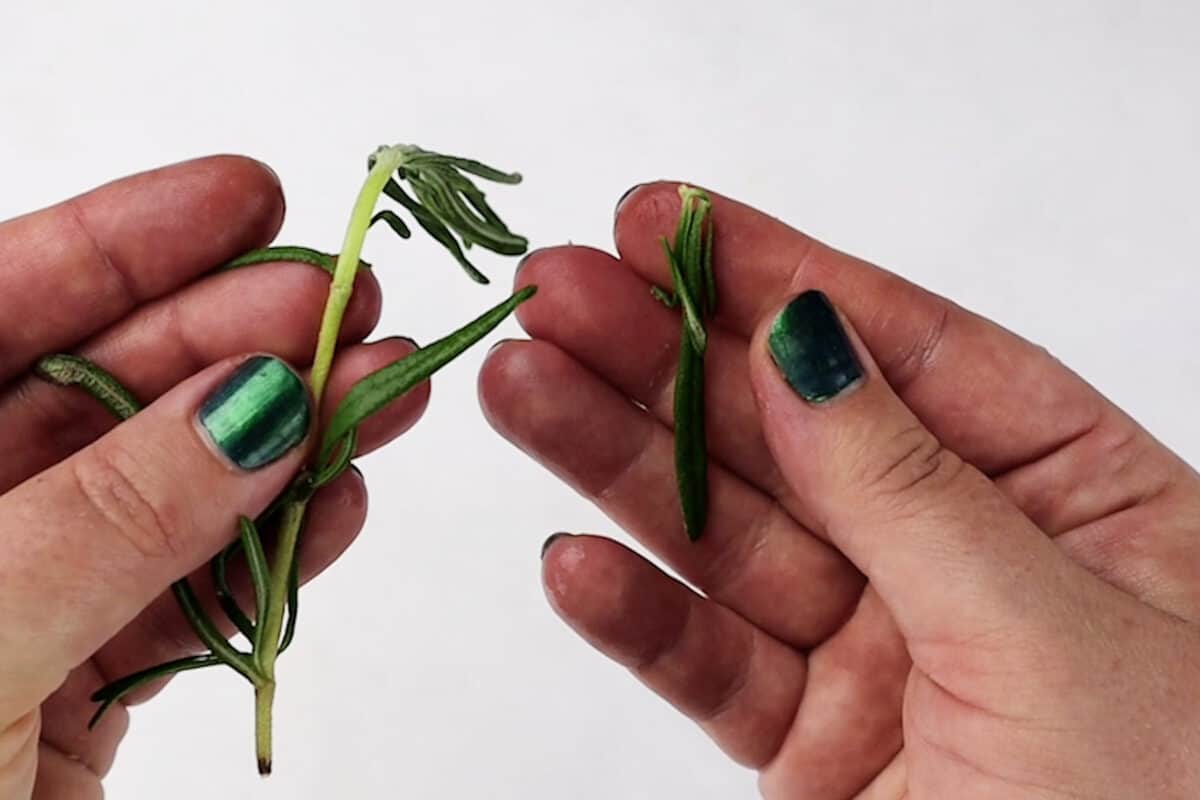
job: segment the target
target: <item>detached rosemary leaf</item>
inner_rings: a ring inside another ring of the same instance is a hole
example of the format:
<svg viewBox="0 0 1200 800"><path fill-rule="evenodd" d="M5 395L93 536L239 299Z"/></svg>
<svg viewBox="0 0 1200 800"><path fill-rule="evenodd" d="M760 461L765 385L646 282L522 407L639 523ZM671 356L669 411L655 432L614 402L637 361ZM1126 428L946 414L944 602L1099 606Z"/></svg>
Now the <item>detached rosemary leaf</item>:
<svg viewBox="0 0 1200 800"><path fill-rule="evenodd" d="M704 366L703 357L692 345L685 335L681 344L674 398L675 438L675 457L678 486L685 530L689 539L694 542L702 536L707 520L708 502L707 455L705 421Z"/></svg>
<svg viewBox="0 0 1200 800"><path fill-rule="evenodd" d="M705 407L705 371L703 359L707 342L705 319L712 315L716 305L716 290L712 267L713 228L711 218L711 201L703 191L682 185L679 189L681 207L673 244L662 242L675 287L673 299L683 307L683 327L674 393L675 457L678 488L685 529L690 540L695 541L702 537L707 520L708 500ZM660 289L655 295L661 299L664 294Z"/></svg>
<svg viewBox="0 0 1200 800"><path fill-rule="evenodd" d="M86 391L118 419L126 420L139 411L141 406L135 397L116 379L106 371L84 358L65 354L58 354L41 358L34 369L41 378L60 386L78 386Z"/></svg>
<svg viewBox="0 0 1200 800"><path fill-rule="evenodd" d="M428 378L485 336L497 326L519 305L534 295L536 287L530 285L453 333L369 375L353 386L337 407L327 428L322 443L320 459L322 463L329 461L336 448L343 445L345 438L365 419Z"/></svg>
<svg viewBox="0 0 1200 800"><path fill-rule="evenodd" d="M662 238L661 243L671 271L675 289L674 296L682 306L685 328L693 346L698 353L702 354L706 351L707 337L705 327L691 290L679 264L679 260L672 251L666 239Z"/></svg>

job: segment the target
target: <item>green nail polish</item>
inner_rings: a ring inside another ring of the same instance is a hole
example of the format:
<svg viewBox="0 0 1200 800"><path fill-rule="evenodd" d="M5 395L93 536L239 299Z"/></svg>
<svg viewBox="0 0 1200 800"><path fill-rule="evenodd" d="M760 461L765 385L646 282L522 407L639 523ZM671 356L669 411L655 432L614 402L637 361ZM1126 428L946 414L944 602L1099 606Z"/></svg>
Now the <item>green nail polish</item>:
<svg viewBox="0 0 1200 800"><path fill-rule="evenodd" d="M769 350L774 361L791 387L808 402L819 403L829 400L862 378L863 372L861 365L834 309L825 295L818 290L811 290L798 296L782 310L772 325L769 335Z"/></svg>
<svg viewBox="0 0 1200 800"><path fill-rule="evenodd" d="M199 421L217 448L242 469L253 470L274 462L301 442L308 431L311 415L306 388L300 378L282 362L272 357L260 356L246 360L202 405L198 415Z"/></svg>

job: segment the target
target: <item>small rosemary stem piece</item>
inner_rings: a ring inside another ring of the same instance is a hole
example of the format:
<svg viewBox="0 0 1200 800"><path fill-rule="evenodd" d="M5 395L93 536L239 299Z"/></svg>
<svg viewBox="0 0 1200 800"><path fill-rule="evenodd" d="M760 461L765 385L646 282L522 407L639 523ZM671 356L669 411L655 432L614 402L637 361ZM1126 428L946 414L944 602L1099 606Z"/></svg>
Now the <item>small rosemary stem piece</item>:
<svg viewBox="0 0 1200 800"><path fill-rule="evenodd" d="M273 680L255 689L256 708L256 750L259 775L268 776L272 770L272 710L276 684Z"/></svg>
<svg viewBox="0 0 1200 800"><path fill-rule="evenodd" d="M310 381L315 413L319 415L319 411L330 372L344 315L353 290L365 238L369 230L375 207L384 187L403 162L406 153L401 148L387 147L377 152L372 166L356 200L334 271L321 325ZM292 569L308 503L308 498L290 501L283 509L274 561L271 566L269 600L256 643L255 661L264 682L256 685L256 748L260 775L270 774L272 759L272 709L275 692L275 665L279 652L284 613L288 595L288 580Z"/></svg>

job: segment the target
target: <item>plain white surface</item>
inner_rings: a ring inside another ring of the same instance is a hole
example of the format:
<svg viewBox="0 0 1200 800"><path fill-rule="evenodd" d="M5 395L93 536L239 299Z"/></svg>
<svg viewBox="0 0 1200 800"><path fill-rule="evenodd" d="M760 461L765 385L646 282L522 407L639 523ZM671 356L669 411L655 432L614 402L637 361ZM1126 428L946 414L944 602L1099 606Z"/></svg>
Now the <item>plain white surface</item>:
<svg viewBox="0 0 1200 800"><path fill-rule="evenodd" d="M408 141L479 157L525 173L525 186L493 194L511 224L543 246L568 240L610 247L611 206L629 184L657 177L688 178L755 204L843 249L876 261L995 319L1048 347L1193 462L1200 461L1197 236L1200 231L1200 6L1189 0L1025 2L615 2L459 0L453 3L304 2L104 3L43 1L0 8L0 219L37 207L123 173L214 151L247 152L280 172L290 200L283 240L335 249L368 152L381 142ZM755 796L753 775L727 763L703 735L563 628L543 601L537 548L555 530L613 532L613 525L490 431L477 409L474 383L480 348L437 377L430 414L409 436L362 465L375 494L368 530L347 556L304 594L299 643L282 663L275 776L263 783L253 774L250 693L231 673L189 674L137 713L107 791L112 798L727 798ZM432 245L379 237L367 253L381 267L388 304L380 331L431 339L504 296L513 263L481 256L493 287L472 286Z"/></svg>

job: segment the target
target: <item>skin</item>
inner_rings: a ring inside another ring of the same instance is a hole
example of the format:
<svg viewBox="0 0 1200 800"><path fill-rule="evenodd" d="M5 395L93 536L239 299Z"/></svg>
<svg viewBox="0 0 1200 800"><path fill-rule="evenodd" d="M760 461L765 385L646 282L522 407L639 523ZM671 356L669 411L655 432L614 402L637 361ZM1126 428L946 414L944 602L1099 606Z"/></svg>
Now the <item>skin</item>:
<svg viewBox="0 0 1200 800"><path fill-rule="evenodd" d="M583 638L699 724L730 758L759 772L763 797L820 800L926 798L1192 798L1200 791L1200 476L1044 350L893 274L830 248L745 205L714 195L715 269L721 304L709 331L707 398L711 501L707 534L689 545L675 498L670 405L680 319L650 297L650 286L671 284L657 239L673 231L680 202L674 182L640 185L618 206L615 256L579 246L541 250L526 260L515 283L539 285L538 295L517 312L532 340L507 342L492 351L479 378L482 405L495 428L594 503L684 579L679 582L624 545L594 535L557 536L544 553L543 579L551 605ZM788 300L808 289L822 289L837 309L867 373L864 381L824 404L808 405L788 387L768 355L765 332Z"/></svg>
<svg viewBox="0 0 1200 800"><path fill-rule="evenodd" d="M328 275L302 264L265 264L226 274L210 274L214 268L249 249L269 243L281 224L285 206L278 180L267 167L246 158L216 157L180 164L118 181L52 208L0 224L0 479L0 798L95 799L130 720L124 705L115 706L91 734L84 727L94 708L88 695L113 678L200 649L166 587L189 573L215 619L220 619L207 575L206 561L237 534L235 510L254 517L270 503L304 461L309 442L255 473L239 471L213 451L194 425L194 413L205 397L249 354L270 352L303 371L311 356L328 285ZM351 543L366 518L366 490L361 476L350 471L314 497L300 558L302 580L312 579ZM361 274L346 319L326 410L358 379L413 350L411 341L395 338L364 344L379 317L381 294L373 276ZM148 406L120 427L87 395L46 385L28 372L39 355L60 351L78 352L110 370ZM369 452L401 434L419 418L430 396L427 384L399 399L362 427L358 451ZM249 608L248 577L240 567L233 579ZM161 684L130 699L141 702L162 688Z"/></svg>

